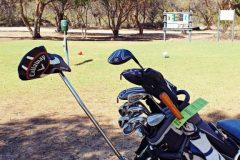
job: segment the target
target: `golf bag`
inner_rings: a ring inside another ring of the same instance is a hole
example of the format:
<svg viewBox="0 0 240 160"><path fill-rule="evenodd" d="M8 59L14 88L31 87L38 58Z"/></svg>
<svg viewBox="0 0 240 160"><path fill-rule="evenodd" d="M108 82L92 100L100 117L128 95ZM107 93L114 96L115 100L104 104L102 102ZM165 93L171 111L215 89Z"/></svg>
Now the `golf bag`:
<svg viewBox="0 0 240 160"><path fill-rule="evenodd" d="M143 139L136 153L135 160L144 160L148 159L157 160L219 160L239 160L240 130L240 120L222 120L216 123L208 123L199 116L198 111L206 104L200 104L205 102L200 100L189 104L190 97L186 90L178 90L177 87L165 79L161 73L151 68L143 68L130 51L124 49L120 49L112 53L108 60L110 64L118 65L132 59L140 66L140 69L129 69L122 72L121 74L128 82L141 86L138 90L132 88L122 91L117 98L125 100L123 95L126 94L129 105L126 109L131 109L132 106L131 97L140 97L138 100L144 101L150 110L150 114L146 117L150 119L147 123L143 123L134 126L131 122L131 118L137 118L129 116L129 122L124 122L123 129L124 134L126 134L124 128L132 128L138 131L140 126L145 128L144 130L140 129L142 131ZM151 119L150 120L151 114L159 114L164 115L164 119L158 121L158 123L152 123L155 121ZM186 96L183 101L177 97L182 94ZM141 94L149 95L141 97ZM127 132L128 135L131 132Z"/></svg>

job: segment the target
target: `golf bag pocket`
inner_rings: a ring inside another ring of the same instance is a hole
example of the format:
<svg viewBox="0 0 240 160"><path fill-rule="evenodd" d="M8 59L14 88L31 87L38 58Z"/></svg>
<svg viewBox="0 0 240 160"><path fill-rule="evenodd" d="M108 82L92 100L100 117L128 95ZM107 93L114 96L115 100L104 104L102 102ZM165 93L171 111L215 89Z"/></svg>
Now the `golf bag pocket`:
<svg viewBox="0 0 240 160"><path fill-rule="evenodd" d="M147 141L150 142L148 143L154 146L158 146L162 149L161 150L172 152L178 152L184 140L185 136L182 131L177 129L172 125L171 124L171 120L166 119L156 131L147 137Z"/></svg>

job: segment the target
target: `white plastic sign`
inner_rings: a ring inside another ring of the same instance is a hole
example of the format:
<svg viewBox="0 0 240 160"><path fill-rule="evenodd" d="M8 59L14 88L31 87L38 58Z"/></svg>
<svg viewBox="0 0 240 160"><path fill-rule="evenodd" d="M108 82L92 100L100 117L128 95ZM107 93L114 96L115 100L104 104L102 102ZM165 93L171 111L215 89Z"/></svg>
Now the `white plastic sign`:
<svg viewBox="0 0 240 160"><path fill-rule="evenodd" d="M226 20L233 21L234 20L235 10L220 10L220 20Z"/></svg>

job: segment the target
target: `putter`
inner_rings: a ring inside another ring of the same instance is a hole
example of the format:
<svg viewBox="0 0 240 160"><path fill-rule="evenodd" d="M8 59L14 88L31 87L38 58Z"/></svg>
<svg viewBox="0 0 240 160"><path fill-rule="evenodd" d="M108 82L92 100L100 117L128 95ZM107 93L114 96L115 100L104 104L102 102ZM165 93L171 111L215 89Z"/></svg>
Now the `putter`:
<svg viewBox="0 0 240 160"><path fill-rule="evenodd" d="M22 59L18 67L18 71L19 77L22 80L30 80L43 77L44 76L54 73L59 73L60 76L78 103L80 107L81 107L92 122L101 134L118 158L120 160L126 160L114 146L110 140L106 135L98 123L85 105L63 72L64 71L70 72L71 70L69 66L65 63L61 56L55 54L51 54L47 53L47 51L44 46L42 46L34 48L25 55Z"/></svg>
<svg viewBox="0 0 240 160"><path fill-rule="evenodd" d="M121 49L114 51L110 56L108 59L108 61L110 64L117 65L122 64L130 60L131 59L132 59L136 62L134 63L137 63L141 69L144 69L137 59L136 58L129 50L124 49Z"/></svg>

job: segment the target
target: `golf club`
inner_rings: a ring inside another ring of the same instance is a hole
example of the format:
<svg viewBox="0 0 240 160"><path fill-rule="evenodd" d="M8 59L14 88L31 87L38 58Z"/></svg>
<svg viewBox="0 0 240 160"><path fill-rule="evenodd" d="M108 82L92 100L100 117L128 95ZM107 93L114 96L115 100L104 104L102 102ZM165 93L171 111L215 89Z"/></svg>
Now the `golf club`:
<svg viewBox="0 0 240 160"><path fill-rule="evenodd" d="M123 131L124 135L128 135L132 133L134 132L132 131L134 131L140 127L140 126L145 125L146 121L146 118L144 117L134 117L130 119L129 120L123 127Z"/></svg>
<svg viewBox="0 0 240 160"><path fill-rule="evenodd" d="M69 66L65 63L61 56L54 54L49 54L44 46L41 46L39 47L34 48L25 55L22 59L18 67L18 70L19 78L23 80L30 80L43 77L44 76L54 73L59 73L60 76L74 97L77 101L79 105L84 111L95 126L98 130L119 159L120 160L125 160L125 159L118 151L113 145L110 140L103 131L99 124L98 123L87 108L73 87L67 78L62 71L66 71L70 72L71 70Z"/></svg>
<svg viewBox="0 0 240 160"><path fill-rule="evenodd" d="M147 121L148 125L153 127L158 125L159 124L164 120L165 116L165 115L160 113L158 114L154 114L150 115L147 117Z"/></svg>
<svg viewBox="0 0 240 160"><path fill-rule="evenodd" d="M108 59L108 61L110 64L117 65L122 64L130 60L131 59L132 59L139 65L141 69L144 69L137 59L136 58L129 50L124 49L121 49L114 51L110 56Z"/></svg>
<svg viewBox="0 0 240 160"><path fill-rule="evenodd" d="M128 94L128 102L129 104L133 104L140 100L142 100L148 96L151 96L149 94L145 93L131 93L133 94Z"/></svg>
<svg viewBox="0 0 240 160"><path fill-rule="evenodd" d="M125 116L127 114L127 110L129 106L128 102L125 102L124 104L119 107L118 111L121 116Z"/></svg>
<svg viewBox="0 0 240 160"><path fill-rule="evenodd" d="M146 126L145 126L141 124L136 130L137 131L135 131L137 135L141 138L142 138L147 135L149 134L146 130Z"/></svg>
<svg viewBox="0 0 240 160"><path fill-rule="evenodd" d="M129 88L124 90L119 93L117 98L123 100L127 100L128 99L128 95L132 94L141 93L146 93L146 91L141 87L131 87L133 88Z"/></svg>
<svg viewBox="0 0 240 160"><path fill-rule="evenodd" d="M127 123L131 124L138 123L145 125L147 121L147 118L146 117L142 117L138 116L139 117L134 117L128 120L130 121Z"/></svg>
<svg viewBox="0 0 240 160"><path fill-rule="evenodd" d="M135 117L141 115L142 113L146 113L144 114L149 115L150 113L150 112L142 102L138 101L139 102L135 102L134 104L129 105L128 101L127 103L126 101L122 106L121 105L119 109L119 113L121 116L125 116L128 115L131 119L131 117Z"/></svg>
<svg viewBox="0 0 240 160"><path fill-rule="evenodd" d="M122 128L123 128L123 127L129 120L129 116L125 115L127 116L120 117L118 121L119 127Z"/></svg>
<svg viewBox="0 0 240 160"><path fill-rule="evenodd" d="M136 117L144 113L147 115L150 114L148 110L146 110L146 108L142 106L138 105L139 106L135 106L129 107L129 109L127 111L127 115L130 117Z"/></svg>

